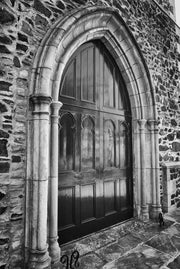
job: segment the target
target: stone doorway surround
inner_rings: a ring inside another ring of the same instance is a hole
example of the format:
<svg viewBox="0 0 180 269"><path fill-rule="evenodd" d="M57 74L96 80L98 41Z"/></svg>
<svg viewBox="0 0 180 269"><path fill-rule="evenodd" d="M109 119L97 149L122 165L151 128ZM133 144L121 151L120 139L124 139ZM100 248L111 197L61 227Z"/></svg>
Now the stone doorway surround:
<svg viewBox="0 0 180 269"><path fill-rule="evenodd" d="M85 42L94 39L100 39L111 53L119 68L126 85L129 96L132 114L133 175L134 211L134 215L144 220L150 217L156 217L160 209L160 197L158 151L158 139L157 116L154 94L149 72L143 57L133 36L117 11L112 8L99 6L93 6L77 10L58 20L47 33L40 45L37 52L32 69L31 82L29 94L28 144L27 165L26 194L26 214L25 237L26 260L27 268L49 268L58 263L60 256L60 248L58 244L57 230L58 182L58 122L59 110L62 104L59 99L59 89L62 75L67 62L76 49Z"/></svg>

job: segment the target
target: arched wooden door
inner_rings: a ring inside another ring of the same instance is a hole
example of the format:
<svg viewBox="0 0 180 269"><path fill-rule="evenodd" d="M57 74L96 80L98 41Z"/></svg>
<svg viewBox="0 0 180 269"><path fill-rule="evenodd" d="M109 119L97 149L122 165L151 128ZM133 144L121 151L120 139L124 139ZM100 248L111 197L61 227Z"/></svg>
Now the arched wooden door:
<svg viewBox="0 0 180 269"><path fill-rule="evenodd" d="M112 57L103 44L99 40L82 45L71 58L68 63L62 80L59 99L63 104L60 114L59 149L59 180L58 193L59 197L58 222L59 242L63 243L132 217L133 212L132 185L131 132L131 117L130 106L126 94L126 90L119 70Z"/></svg>

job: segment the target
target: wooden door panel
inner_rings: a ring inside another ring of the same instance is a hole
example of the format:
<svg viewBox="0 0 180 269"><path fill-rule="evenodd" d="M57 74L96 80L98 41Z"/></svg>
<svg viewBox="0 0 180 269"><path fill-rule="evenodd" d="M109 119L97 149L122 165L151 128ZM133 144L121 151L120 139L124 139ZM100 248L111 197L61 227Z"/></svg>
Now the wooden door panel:
<svg viewBox="0 0 180 269"><path fill-rule="evenodd" d="M127 194L128 196L127 191L127 178L125 177L123 178L121 178L120 181L120 186L119 184L120 192L120 203L121 209L122 211L126 209L127 209Z"/></svg>
<svg viewBox="0 0 180 269"><path fill-rule="evenodd" d="M105 216L107 215L116 213L117 209L116 196L117 198L116 190L116 186L115 181L111 180L105 181L104 182L104 196L105 212Z"/></svg>
<svg viewBox="0 0 180 269"><path fill-rule="evenodd" d="M94 97L94 84L93 86L94 78L94 48L91 47L87 49L83 51L82 50L81 57L81 96L82 100L90 102L94 102L95 98Z"/></svg>
<svg viewBox="0 0 180 269"><path fill-rule="evenodd" d="M59 223L60 227L65 228L72 226L73 226L76 224L75 217L76 212L75 211L76 196L75 195L75 186L73 187L63 188L58 191L59 205L58 209L59 211L59 215L58 213L59 219ZM67 213L68 211L68 215Z"/></svg>
<svg viewBox="0 0 180 269"><path fill-rule="evenodd" d="M104 46L95 41L94 43L88 43L84 45L73 55L66 68L63 77L60 93L60 99L63 103L63 107L61 110L59 140L60 138L59 159L59 183L58 187L59 199L58 219L59 233L59 242L63 243L76 238L109 226L132 216L132 178L131 173L132 161L130 157L131 151L130 122L131 121L130 112L124 91L124 85L121 80L121 76L117 67L109 53Z"/></svg>
<svg viewBox="0 0 180 269"><path fill-rule="evenodd" d="M81 223L84 223L93 219L95 219L96 215L95 198L96 198L95 189L96 191L95 184L85 184L87 185L82 185L81 188Z"/></svg>
<svg viewBox="0 0 180 269"><path fill-rule="evenodd" d="M106 107L110 107L114 108L115 107L115 103L114 86L114 67L111 61L107 59L109 58L107 56L106 59L104 61L104 106Z"/></svg>

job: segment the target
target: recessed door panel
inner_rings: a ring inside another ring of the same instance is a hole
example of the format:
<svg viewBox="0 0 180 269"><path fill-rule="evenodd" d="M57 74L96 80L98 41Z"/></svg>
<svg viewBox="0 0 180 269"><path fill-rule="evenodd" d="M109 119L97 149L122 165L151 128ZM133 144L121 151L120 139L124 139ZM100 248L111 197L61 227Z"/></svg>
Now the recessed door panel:
<svg viewBox="0 0 180 269"><path fill-rule="evenodd" d="M94 184L89 184L81 186L81 221L82 223L90 220L96 216L95 203L95 188Z"/></svg>
<svg viewBox="0 0 180 269"><path fill-rule="evenodd" d="M73 187L68 187L70 188L60 189L58 194L59 198L59 215L58 213L59 219L59 223L61 227L72 226L70 225L75 225L75 188ZM67 213L68 211L68 215Z"/></svg>
<svg viewBox="0 0 180 269"><path fill-rule="evenodd" d="M62 115L60 122L60 127L59 146L60 144L59 153L59 169L64 170L71 170L74 168L75 162L75 156L74 158L75 150L74 146L75 144L75 131L74 129L75 125L75 121L73 117L70 113L64 113L66 114Z"/></svg>
<svg viewBox="0 0 180 269"><path fill-rule="evenodd" d="M79 48L71 58L63 75L59 99L63 102L63 106L60 111L59 152L59 207L58 214L59 242L63 243L132 217L132 179L131 170L132 164L130 156L131 154L131 114L125 89L118 67L104 45L98 41L86 43Z"/></svg>
<svg viewBox="0 0 180 269"><path fill-rule="evenodd" d="M107 167L115 167L116 165L116 156L115 134L115 127L112 121L110 120L106 120L104 124L104 166Z"/></svg>
<svg viewBox="0 0 180 269"><path fill-rule="evenodd" d="M116 193L115 182L112 180L108 181L105 181L104 184L104 196L105 202L104 200L105 204L105 215L107 215L115 212L116 210Z"/></svg>

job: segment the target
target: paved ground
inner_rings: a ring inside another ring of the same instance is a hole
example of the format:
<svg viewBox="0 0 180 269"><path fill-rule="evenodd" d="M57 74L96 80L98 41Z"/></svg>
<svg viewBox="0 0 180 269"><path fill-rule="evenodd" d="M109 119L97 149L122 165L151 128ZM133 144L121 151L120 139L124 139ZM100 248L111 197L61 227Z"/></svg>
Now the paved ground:
<svg viewBox="0 0 180 269"><path fill-rule="evenodd" d="M180 209L173 213L165 215L165 226L159 227L158 223L150 221L145 223L135 219L133 219L122 224L114 226L107 230L100 231L82 239L65 245L62 248L62 255L68 255L63 257L60 268L66 268L93 269L99 268L106 269L153 269L180 269ZM74 250L78 251L80 256L78 257L76 252L74 252L74 257L70 257ZM67 256L69 259L69 266L67 266Z"/></svg>

